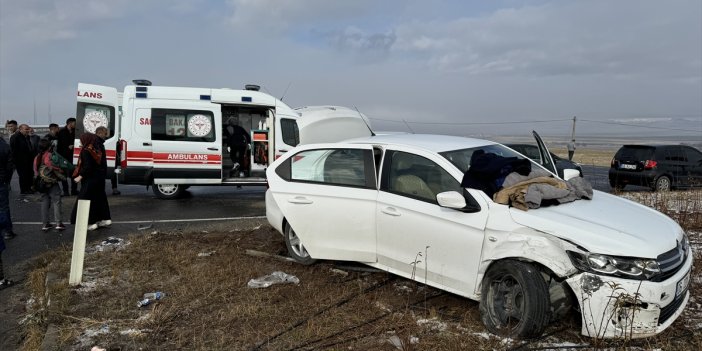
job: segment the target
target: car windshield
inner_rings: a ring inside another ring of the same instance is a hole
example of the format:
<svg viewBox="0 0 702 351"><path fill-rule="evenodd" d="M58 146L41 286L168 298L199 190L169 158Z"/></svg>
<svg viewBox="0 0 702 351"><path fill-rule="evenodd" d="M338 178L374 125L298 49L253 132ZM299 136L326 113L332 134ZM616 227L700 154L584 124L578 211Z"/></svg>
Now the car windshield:
<svg viewBox="0 0 702 351"><path fill-rule="evenodd" d="M641 161L651 159L653 155L655 149L651 147L645 146L624 146L617 152L616 158L622 160L628 160Z"/></svg>
<svg viewBox="0 0 702 351"><path fill-rule="evenodd" d="M470 167L470 161L473 154L477 151L481 150L485 153L492 153L504 157L515 157L521 159L525 158L515 151L502 145L496 144L492 145L487 145L479 147L441 152L440 154L458 168L462 172L467 171Z"/></svg>

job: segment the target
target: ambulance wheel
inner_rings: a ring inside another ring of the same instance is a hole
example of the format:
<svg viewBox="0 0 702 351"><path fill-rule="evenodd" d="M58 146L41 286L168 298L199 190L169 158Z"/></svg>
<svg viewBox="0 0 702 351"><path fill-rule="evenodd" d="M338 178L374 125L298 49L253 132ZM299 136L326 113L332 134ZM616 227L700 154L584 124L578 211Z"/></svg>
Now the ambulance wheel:
<svg viewBox="0 0 702 351"><path fill-rule="evenodd" d="M182 196L185 190L185 186L180 184L153 184L152 188L154 193L158 198L163 199L174 199L178 198Z"/></svg>
<svg viewBox="0 0 702 351"><path fill-rule="evenodd" d="M302 243L300 239L292 228L289 223L285 223L284 234L286 246L290 257L294 259L297 262L304 265L311 265L317 261L311 257L306 249Z"/></svg>

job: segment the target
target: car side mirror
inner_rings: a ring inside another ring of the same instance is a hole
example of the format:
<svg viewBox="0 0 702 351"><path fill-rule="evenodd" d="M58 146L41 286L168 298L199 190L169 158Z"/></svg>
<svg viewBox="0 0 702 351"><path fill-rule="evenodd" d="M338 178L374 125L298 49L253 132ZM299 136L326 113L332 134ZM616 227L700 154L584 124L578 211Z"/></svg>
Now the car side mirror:
<svg viewBox="0 0 702 351"><path fill-rule="evenodd" d="M578 170L574 169L564 169L563 172L563 176L564 180L567 180L575 178L580 176L580 172Z"/></svg>
<svg viewBox="0 0 702 351"><path fill-rule="evenodd" d="M472 213L480 211L480 206L468 205L464 196L456 191L448 191L437 194L436 197L439 206L454 209L459 211L468 213Z"/></svg>

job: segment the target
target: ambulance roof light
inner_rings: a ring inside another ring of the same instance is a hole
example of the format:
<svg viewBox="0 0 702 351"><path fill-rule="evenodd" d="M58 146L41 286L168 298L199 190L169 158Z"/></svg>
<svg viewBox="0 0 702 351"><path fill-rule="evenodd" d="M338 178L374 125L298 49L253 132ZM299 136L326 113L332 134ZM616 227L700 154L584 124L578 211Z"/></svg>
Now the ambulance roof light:
<svg viewBox="0 0 702 351"><path fill-rule="evenodd" d="M251 84L246 84L245 86L245 90L254 91L258 91L260 90L260 86L259 85Z"/></svg>
<svg viewBox="0 0 702 351"><path fill-rule="evenodd" d="M144 79L136 79L131 81L138 86L151 86L152 84L152 82L148 80Z"/></svg>

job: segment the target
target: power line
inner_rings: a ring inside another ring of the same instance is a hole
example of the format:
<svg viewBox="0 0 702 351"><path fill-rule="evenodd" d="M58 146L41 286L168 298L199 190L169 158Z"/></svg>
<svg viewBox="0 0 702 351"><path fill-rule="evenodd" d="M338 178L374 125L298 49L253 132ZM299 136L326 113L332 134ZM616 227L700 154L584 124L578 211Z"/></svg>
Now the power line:
<svg viewBox="0 0 702 351"><path fill-rule="evenodd" d="M407 121L403 119L402 121L369 117L369 119L383 121L399 123L412 124L442 125L494 125L513 124L536 123L547 123L554 122L571 121L571 119L542 120L522 121L515 121L493 122L427 122Z"/></svg>
<svg viewBox="0 0 702 351"><path fill-rule="evenodd" d="M624 126L644 128L653 129L658 129L678 131L693 132L702 133L702 130L690 129L673 128L665 127L659 127L642 125L622 123L620 122L613 122L599 121L583 119L578 119L581 121L593 123L607 124L614 125L619 125Z"/></svg>
<svg viewBox="0 0 702 351"><path fill-rule="evenodd" d="M369 117L370 120L385 121L385 122L402 123L409 127L408 124L431 125L450 125L454 126L469 125L495 125L518 124L546 123L559 122L572 121L572 119L535 120L521 121L486 122L425 122L401 120L397 120ZM702 130L692 129L672 128L668 127L652 126L614 122L600 121L584 119L578 119L579 121L604 124L625 126L661 130L666 130L702 133Z"/></svg>

